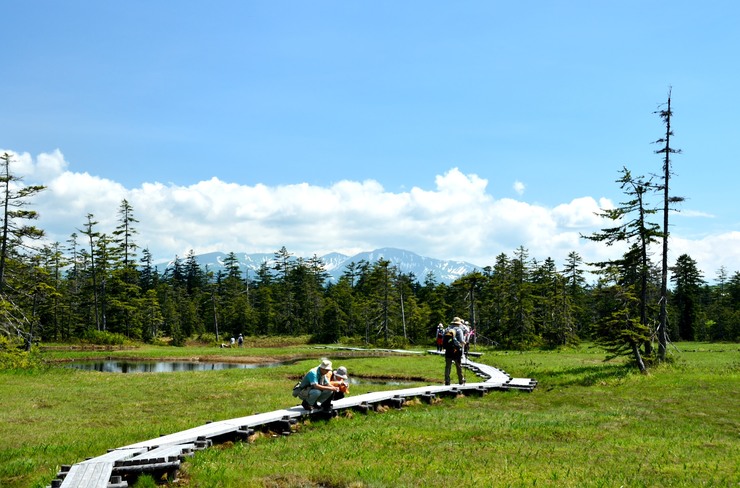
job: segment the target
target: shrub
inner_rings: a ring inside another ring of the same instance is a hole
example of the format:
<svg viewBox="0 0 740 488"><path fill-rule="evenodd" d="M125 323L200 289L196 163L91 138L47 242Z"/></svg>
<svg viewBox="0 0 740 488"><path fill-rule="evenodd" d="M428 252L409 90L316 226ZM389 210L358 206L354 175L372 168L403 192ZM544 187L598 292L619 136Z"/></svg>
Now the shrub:
<svg viewBox="0 0 740 488"><path fill-rule="evenodd" d="M0 370L23 369L32 369L40 366L41 362L36 347L32 348L30 353L23 348L24 344L19 341L13 341L4 336L0 335Z"/></svg>

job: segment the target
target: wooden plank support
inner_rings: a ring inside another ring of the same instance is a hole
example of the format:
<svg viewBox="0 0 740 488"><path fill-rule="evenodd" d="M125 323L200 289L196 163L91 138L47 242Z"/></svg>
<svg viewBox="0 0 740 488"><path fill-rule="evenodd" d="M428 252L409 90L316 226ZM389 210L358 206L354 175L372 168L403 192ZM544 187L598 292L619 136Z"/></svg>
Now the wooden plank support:
<svg viewBox="0 0 740 488"><path fill-rule="evenodd" d="M436 399L436 395L434 393L428 392L427 393L421 394L420 397L421 401L425 403L430 404Z"/></svg>
<svg viewBox="0 0 740 488"><path fill-rule="evenodd" d="M367 414L371 407L369 403L367 402L362 402L353 406L353 409L361 413Z"/></svg>
<svg viewBox="0 0 740 488"><path fill-rule="evenodd" d="M400 409L402 408L406 400L405 398L398 395L396 395L391 398L385 400L385 401L381 403L388 406L392 406L393 408Z"/></svg>
<svg viewBox="0 0 740 488"><path fill-rule="evenodd" d="M442 392L440 392L440 396L451 397L455 397L462 393L462 390L457 386L451 386L453 387L448 387L448 389Z"/></svg>
<svg viewBox="0 0 740 488"><path fill-rule="evenodd" d="M179 461L187 455L192 455L194 443L178 445L167 445L153 448L129 459L119 461L114 464L114 473L119 467L138 466L152 464L158 464Z"/></svg>
<svg viewBox="0 0 740 488"><path fill-rule="evenodd" d="M205 436L199 436L193 444L195 445L193 446L195 450L201 450L211 446L212 445L212 441Z"/></svg>
<svg viewBox="0 0 740 488"><path fill-rule="evenodd" d="M129 475L134 474L138 476L143 473L173 473L178 470L181 464L181 460L177 459L174 461L144 464L121 466L115 469L117 474L124 475Z"/></svg>
<svg viewBox="0 0 740 488"><path fill-rule="evenodd" d="M292 432L291 425L292 425L290 421L285 419L280 419L282 420L275 421L271 423L266 425L266 429L270 431L278 433L282 435L288 435Z"/></svg>
<svg viewBox="0 0 740 488"><path fill-rule="evenodd" d="M120 476L111 476L111 477L107 486L107 488L126 488L129 486L127 481L125 480Z"/></svg>
<svg viewBox="0 0 740 488"><path fill-rule="evenodd" d="M245 440L249 437L255 434L255 430L245 425L246 426L241 426L236 432L238 436L241 440Z"/></svg>

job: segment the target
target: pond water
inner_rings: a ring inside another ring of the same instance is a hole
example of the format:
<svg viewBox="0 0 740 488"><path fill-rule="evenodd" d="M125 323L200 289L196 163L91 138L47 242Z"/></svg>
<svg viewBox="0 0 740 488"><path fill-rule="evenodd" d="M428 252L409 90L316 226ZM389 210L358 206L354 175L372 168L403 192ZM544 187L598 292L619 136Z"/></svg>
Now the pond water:
<svg viewBox="0 0 740 488"><path fill-rule="evenodd" d="M82 370L112 373L159 373L193 371L211 371L231 369L252 369L266 367L273 367L287 364L281 362L258 364L251 364L216 362L178 361L132 361L110 360L94 361L79 361L66 364L65 367L69 367ZM413 382L353 377L350 374L350 385L368 385L407 386L415 384Z"/></svg>
<svg viewBox="0 0 740 488"><path fill-rule="evenodd" d="M227 363L221 362L214 363L191 361L127 361L105 360L103 361L82 361L70 363L65 366L77 369L92 371L115 373L158 373L192 371L207 371L231 369L253 369L263 367L273 367L283 363L255 364Z"/></svg>

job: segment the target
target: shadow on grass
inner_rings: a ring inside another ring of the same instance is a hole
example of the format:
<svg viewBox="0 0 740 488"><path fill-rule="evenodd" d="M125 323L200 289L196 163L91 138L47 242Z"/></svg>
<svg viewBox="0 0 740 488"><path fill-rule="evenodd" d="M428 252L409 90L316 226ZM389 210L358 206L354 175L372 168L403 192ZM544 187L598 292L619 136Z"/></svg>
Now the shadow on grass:
<svg viewBox="0 0 740 488"><path fill-rule="evenodd" d="M627 364L605 364L601 365L592 365L576 367L571 367L553 370L549 369L544 369L534 372L540 384L548 384L552 386L594 386L592 385L620 382L633 373L637 372L634 366Z"/></svg>

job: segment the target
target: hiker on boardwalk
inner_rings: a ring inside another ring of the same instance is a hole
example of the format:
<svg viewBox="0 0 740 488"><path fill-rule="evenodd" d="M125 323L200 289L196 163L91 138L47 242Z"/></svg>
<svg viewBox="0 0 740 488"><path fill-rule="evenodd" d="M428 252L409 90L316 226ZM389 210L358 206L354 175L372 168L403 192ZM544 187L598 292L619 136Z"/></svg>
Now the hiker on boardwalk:
<svg viewBox="0 0 740 488"><path fill-rule="evenodd" d="M463 346L463 359L467 361L468 357L470 340L470 337L472 329L468 321L462 320L462 324L461 327L463 331L463 339L464 337Z"/></svg>
<svg viewBox="0 0 740 488"><path fill-rule="evenodd" d="M464 344L464 334L462 326L463 322L459 317L455 317L449 327L445 331L444 344L445 342L445 385L450 385L451 379L451 367L453 362L455 363L459 384L465 384L465 380L463 372L462 363Z"/></svg>
<svg viewBox="0 0 740 488"><path fill-rule="evenodd" d="M244 339L242 334L240 333L237 340L238 346L240 348L244 347L243 346Z"/></svg>
<svg viewBox="0 0 740 488"><path fill-rule="evenodd" d="M323 358L320 365L308 371L300 383L294 389L294 394L303 400L301 406L306 410L311 411L316 407L320 406L323 411L331 411L331 402L334 394L339 391L339 387L333 386L329 383L329 376L332 370L332 364L330 360Z"/></svg>
<svg viewBox="0 0 740 488"><path fill-rule="evenodd" d="M445 331L444 327L442 323L439 323L437 327L436 336L437 353L438 352L442 352L443 350L443 343L444 331Z"/></svg>
<svg viewBox="0 0 740 488"><path fill-rule="evenodd" d="M339 391L334 393L333 400L338 400L343 398L349 394L349 381L347 369L345 366L341 366L333 371L331 375L330 382L329 380L330 385L338 387Z"/></svg>
<svg viewBox="0 0 740 488"><path fill-rule="evenodd" d="M468 323L469 329L470 329L467 335L466 340L465 356L468 357L469 353L470 345L471 343L476 344L476 331L474 327Z"/></svg>

